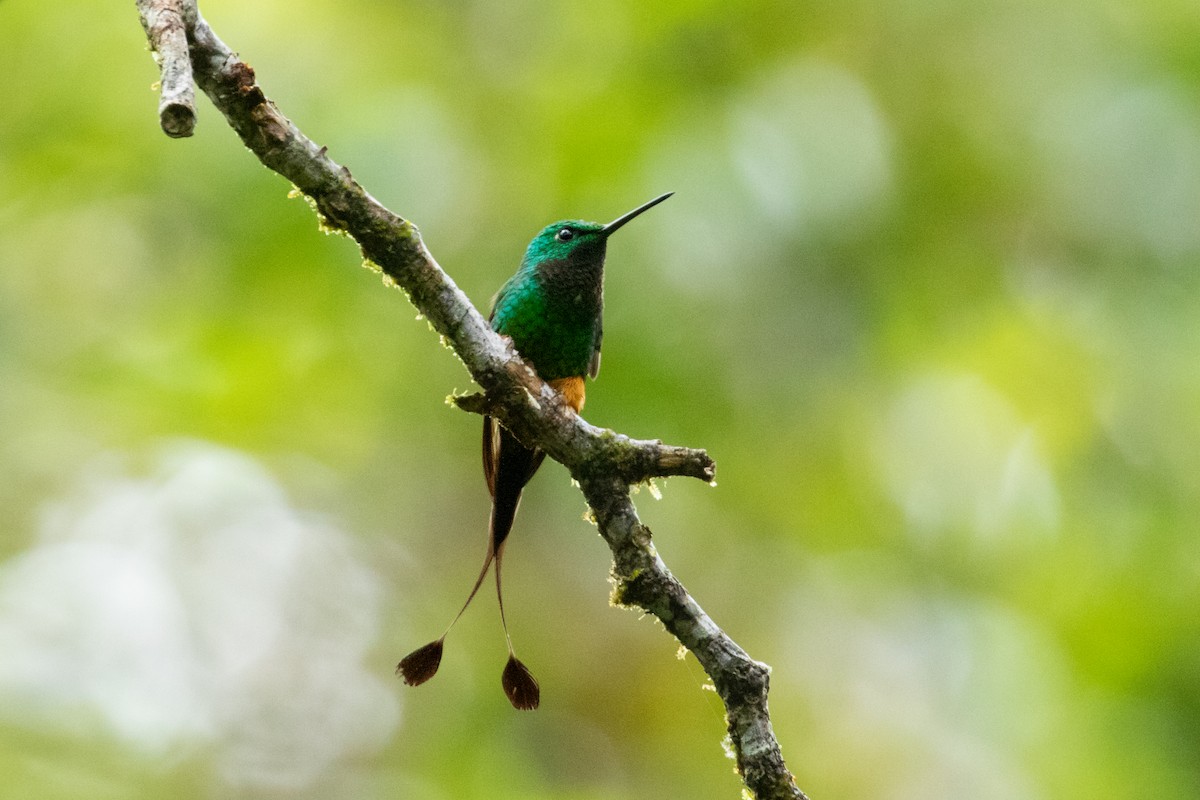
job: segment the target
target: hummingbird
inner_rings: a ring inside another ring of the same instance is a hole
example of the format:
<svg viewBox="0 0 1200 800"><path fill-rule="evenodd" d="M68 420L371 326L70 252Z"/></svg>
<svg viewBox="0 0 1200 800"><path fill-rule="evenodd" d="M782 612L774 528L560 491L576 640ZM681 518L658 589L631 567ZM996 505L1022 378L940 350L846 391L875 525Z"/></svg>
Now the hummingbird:
<svg viewBox="0 0 1200 800"><path fill-rule="evenodd" d="M517 351L577 414L585 402L585 378L595 378L599 372L602 337L603 275L608 238L628 222L672 195L666 192L606 224L567 219L544 227L531 241L516 273L504 284L494 298L489 319L493 331L510 338ZM465 603L440 638L408 654L396 667L406 684L416 686L433 677L439 667L446 635L466 610L480 588L493 561L500 615L508 650L508 660L502 674L502 686L511 704L522 711L536 709L540 700L540 686L527 667L516 657L504 614L501 569L504 546L511 531L524 487L539 468L546 453L523 444L492 416L484 416L482 439L483 472L492 501L488 540L483 565Z"/></svg>

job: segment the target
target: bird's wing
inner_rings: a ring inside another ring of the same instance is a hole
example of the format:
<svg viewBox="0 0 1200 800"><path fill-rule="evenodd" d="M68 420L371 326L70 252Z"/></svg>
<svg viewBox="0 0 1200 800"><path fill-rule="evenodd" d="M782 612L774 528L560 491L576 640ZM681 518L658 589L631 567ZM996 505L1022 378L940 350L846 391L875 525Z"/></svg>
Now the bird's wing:
<svg viewBox="0 0 1200 800"><path fill-rule="evenodd" d="M601 358L601 348L603 333L602 317L597 318L591 357L588 369L588 375L594 379L598 374L600 368Z"/></svg>
<svg viewBox="0 0 1200 800"><path fill-rule="evenodd" d="M492 325L494 330L496 330L496 313L503 303L517 281L520 271L512 276L497 290L496 294L492 297L488 316L488 320Z"/></svg>
<svg viewBox="0 0 1200 800"><path fill-rule="evenodd" d="M495 476L496 468L499 458L499 449L500 439L498 429L498 423L491 416L485 416L484 420L482 440L482 460L485 479L490 494L494 499L495 493Z"/></svg>
<svg viewBox="0 0 1200 800"><path fill-rule="evenodd" d="M485 416L482 434L482 461L486 484L492 497L496 497L496 484L498 477L516 486L518 497L520 491L536 472L544 459L545 453L539 449L528 450L510 433L502 428L496 419L490 416Z"/></svg>
<svg viewBox="0 0 1200 800"><path fill-rule="evenodd" d="M510 532L520 500L523 488L542 463L546 453L538 449L528 449L492 417L485 417L483 432L483 462L485 478L493 499L490 532L490 551L499 557L501 547Z"/></svg>

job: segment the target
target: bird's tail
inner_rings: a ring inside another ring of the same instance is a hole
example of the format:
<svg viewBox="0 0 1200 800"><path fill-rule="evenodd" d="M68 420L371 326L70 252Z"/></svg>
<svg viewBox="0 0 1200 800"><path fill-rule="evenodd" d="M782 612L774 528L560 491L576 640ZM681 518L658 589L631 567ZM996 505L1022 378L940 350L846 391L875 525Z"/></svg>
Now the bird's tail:
<svg viewBox="0 0 1200 800"><path fill-rule="evenodd" d="M511 703L518 709L533 709L538 706L540 694L538 683L527 668L515 655L504 612L502 585L502 562L505 544L513 524L524 487L536 472L545 457L543 451L526 447L492 418L485 416L483 434L483 455L485 475L493 500L489 534L490 549L496 561L495 576L499 608L509 654L509 658L502 676L502 685Z"/></svg>
<svg viewBox="0 0 1200 800"><path fill-rule="evenodd" d="M482 441L485 479L493 499L487 550L482 567L464 604L440 638L412 652L398 663L397 671L409 685L419 685L434 676L440 664L445 637L469 606L480 588L493 560L496 564L495 577L500 614L510 658L502 674L502 685L512 704L519 709L533 709L538 706L540 695L539 684L522 662L516 658L507 626L503 603L501 566L505 543L512 527L524 487L544 460L544 451L527 448L491 417L485 416Z"/></svg>

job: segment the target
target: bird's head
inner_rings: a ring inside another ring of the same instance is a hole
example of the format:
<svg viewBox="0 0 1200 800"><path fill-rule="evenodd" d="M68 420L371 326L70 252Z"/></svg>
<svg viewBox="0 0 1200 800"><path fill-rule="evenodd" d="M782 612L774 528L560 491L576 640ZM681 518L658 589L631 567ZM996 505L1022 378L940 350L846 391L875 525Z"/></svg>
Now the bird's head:
<svg viewBox="0 0 1200 800"><path fill-rule="evenodd" d="M603 264L608 236L640 214L670 197L672 193L666 193L621 216L609 223L603 224L578 220L563 220L547 226L532 240L522 262L527 268L546 263L565 263L581 266Z"/></svg>

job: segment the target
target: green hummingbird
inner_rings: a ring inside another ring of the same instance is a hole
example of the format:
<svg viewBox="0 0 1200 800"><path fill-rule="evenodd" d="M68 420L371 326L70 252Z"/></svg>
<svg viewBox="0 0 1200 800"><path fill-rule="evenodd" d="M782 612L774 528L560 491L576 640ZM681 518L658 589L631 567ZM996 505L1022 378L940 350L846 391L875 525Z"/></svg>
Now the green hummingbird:
<svg viewBox="0 0 1200 800"><path fill-rule="evenodd" d="M608 237L632 219L671 196L668 192L605 224L566 219L547 226L532 240L516 273L504 284L494 298L489 319L493 330L510 338L519 354L551 385L578 414L585 401L584 378L598 376L602 337L603 273ZM473 600L493 561L500 614L509 656L502 674L502 687L515 709L536 709L541 695L537 681L515 654L504 615L501 575L503 548L513 524L524 487L540 466L546 453L523 444L491 416L484 416L482 441L483 471L493 501L485 560L468 598L441 637L407 655L396 669L408 685L416 686L434 676L440 664L445 637Z"/></svg>

